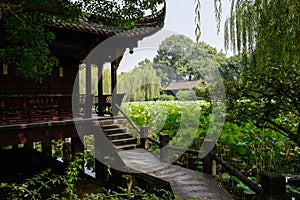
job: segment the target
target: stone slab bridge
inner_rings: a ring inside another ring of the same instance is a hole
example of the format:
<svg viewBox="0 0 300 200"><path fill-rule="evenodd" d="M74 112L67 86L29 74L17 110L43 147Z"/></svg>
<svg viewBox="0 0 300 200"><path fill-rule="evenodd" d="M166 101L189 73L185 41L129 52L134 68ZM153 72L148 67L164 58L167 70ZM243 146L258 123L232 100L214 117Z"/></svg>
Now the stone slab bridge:
<svg viewBox="0 0 300 200"><path fill-rule="evenodd" d="M137 173L141 173L145 177L149 176L153 178L159 179L169 185L176 199L205 199L226 200L234 199L225 189L221 187L214 177L206 173L199 172L178 166L162 162L153 155L148 151L144 149L138 148L136 149L119 151L118 153L125 165Z"/></svg>

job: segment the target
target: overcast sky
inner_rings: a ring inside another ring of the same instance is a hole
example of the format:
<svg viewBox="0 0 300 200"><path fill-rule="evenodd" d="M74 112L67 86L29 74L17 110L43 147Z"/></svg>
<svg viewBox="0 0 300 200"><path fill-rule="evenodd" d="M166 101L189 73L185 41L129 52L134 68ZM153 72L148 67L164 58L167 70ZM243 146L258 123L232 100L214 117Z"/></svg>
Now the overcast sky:
<svg viewBox="0 0 300 200"><path fill-rule="evenodd" d="M138 64L138 63L146 58L152 59L155 55L157 49L159 45L165 38L174 34L183 34L189 37L195 41L195 24L194 20L195 16L194 7L195 9L194 0L167 0L167 10L164 28L160 31L152 36L145 38L139 42L138 48L135 48L133 54L125 53L125 54L122 60L118 72L127 71ZM203 41L214 47L219 51L224 49L223 25L229 11L229 0L223 0L222 3L223 8L221 30L219 34L217 34L216 21L215 22L213 0L201 0L201 33L200 41ZM227 56L233 55L232 53L228 51Z"/></svg>

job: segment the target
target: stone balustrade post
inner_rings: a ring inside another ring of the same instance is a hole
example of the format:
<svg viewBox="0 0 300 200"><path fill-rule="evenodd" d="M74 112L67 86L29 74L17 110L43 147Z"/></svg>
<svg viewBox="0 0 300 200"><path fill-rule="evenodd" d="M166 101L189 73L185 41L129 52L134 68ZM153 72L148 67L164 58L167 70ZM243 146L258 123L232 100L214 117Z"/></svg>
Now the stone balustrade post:
<svg viewBox="0 0 300 200"><path fill-rule="evenodd" d="M142 126L140 129L140 144L142 148L149 149L149 140L147 139L148 133L148 127L146 126Z"/></svg>
<svg viewBox="0 0 300 200"><path fill-rule="evenodd" d="M170 153L167 147L168 143L169 143L170 137L168 134L164 134L160 133L159 137L160 145L159 144L160 152L160 160L164 162L170 162Z"/></svg>
<svg viewBox="0 0 300 200"><path fill-rule="evenodd" d="M285 177L278 173L272 172L263 172L261 176L261 185L264 192L266 196L264 198L268 200L280 200L285 199L286 189L286 182Z"/></svg>

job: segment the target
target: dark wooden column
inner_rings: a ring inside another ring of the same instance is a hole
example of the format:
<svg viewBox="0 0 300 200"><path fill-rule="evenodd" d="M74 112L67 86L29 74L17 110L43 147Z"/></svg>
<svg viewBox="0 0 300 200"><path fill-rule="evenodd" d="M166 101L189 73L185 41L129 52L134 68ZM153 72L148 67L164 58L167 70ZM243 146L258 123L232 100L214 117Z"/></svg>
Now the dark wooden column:
<svg viewBox="0 0 300 200"><path fill-rule="evenodd" d="M73 88L73 94L78 96L79 94L79 79L77 81L76 80L77 75L78 77L79 78L79 70L80 61L81 60L77 59L76 65L73 66L72 70L73 76L72 74ZM77 105L79 102L79 98L74 99L73 98L73 102L74 100Z"/></svg>
<svg viewBox="0 0 300 200"><path fill-rule="evenodd" d="M43 142L42 143L42 155L45 160L51 160L52 158L52 141L45 141Z"/></svg>
<svg viewBox="0 0 300 200"><path fill-rule="evenodd" d="M98 102L99 104L102 100L103 92L103 76L102 78L103 72L103 65L99 65L101 66L98 66ZM98 115L98 116L102 116L103 115L102 110L100 105L98 105L98 110L99 108Z"/></svg>
<svg viewBox="0 0 300 200"><path fill-rule="evenodd" d="M91 63L87 63L89 62L85 63L86 65L86 96L85 109L85 113L84 118L91 118L92 116L92 105L91 105L93 101L93 97L91 96L93 96L91 92L92 91L91 88Z"/></svg>
<svg viewBox="0 0 300 200"><path fill-rule="evenodd" d="M64 142L63 145L63 161L66 167L72 160L71 147L71 143L69 142Z"/></svg>
<svg viewBox="0 0 300 200"><path fill-rule="evenodd" d="M81 137L72 137L71 140L71 148L72 160L74 160L78 155L79 157L81 153L84 153L84 146L83 141L79 138ZM84 163L84 160L81 164L82 168L82 172L84 172L85 161Z"/></svg>
<svg viewBox="0 0 300 200"><path fill-rule="evenodd" d="M94 140L95 158L95 176L96 180L100 180L99 181L103 180L103 178L107 176L107 166L102 163L101 160L105 154L104 150L105 148L105 147L103 148L100 141L104 138L103 137L102 134L94 134Z"/></svg>
<svg viewBox="0 0 300 200"><path fill-rule="evenodd" d="M114 106L116 102L118 90L117 87L117 70L120 64L124 51L124 50L117 48L116 51L116 56L115 60L111 63L111 85L112 103L112 110L113 116L115 116L119 113L118 112Z"/></svg>
<svg viewBox="0 0 300 200"><path fill-rule="evenodd" d="M117 69L116 71L117 67L117 63L116 60L112 62L111 65L111 93L112 95L114 91L116 91L117 75Z"/></svg>
<svg viewBox="0 0 300 200"><path fill-rule="evenodd" d="M116 71L117 67L117 64L116 60L111 63L111 90L112 100L111 105L113 116L115 115L115 111L114 113L115 108L114 107L117 94L117 69Z"/></svg>

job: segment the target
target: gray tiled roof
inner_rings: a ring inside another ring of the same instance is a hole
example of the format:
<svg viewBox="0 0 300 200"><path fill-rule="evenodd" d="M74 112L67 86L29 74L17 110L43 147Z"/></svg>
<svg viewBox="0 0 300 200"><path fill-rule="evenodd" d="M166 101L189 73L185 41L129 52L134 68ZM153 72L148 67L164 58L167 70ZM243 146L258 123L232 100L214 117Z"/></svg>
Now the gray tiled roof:
<svg viewBox="0 0 300 200"><path fill-rule="evenodd" d="M181 82L175 82L170 84L170 85L163 89L163 90L167 91L166 90L174 91L175 90L186 90L191 89L196 86L200 84L200 81L183 81Z"/></svg>
<svg viewBox="0 0 300 200"><path fill-rule="evenodd" d="M99 18L95 23L95 19L93 22L85 20L82 19L70 22L63 22L59 20L54 20L53 23L53 27L68 29L96 34L105 35L109 36L116 35L122 37L131 37L147 35L157 31L161 28L163 27L165 16L165 11L166 13L165 6L157 15L153 16L146 16L143 21L137 22L136 23L136 28L134 29L126 30L120 29L112 25L110 25L104 24Z"/></svg>

